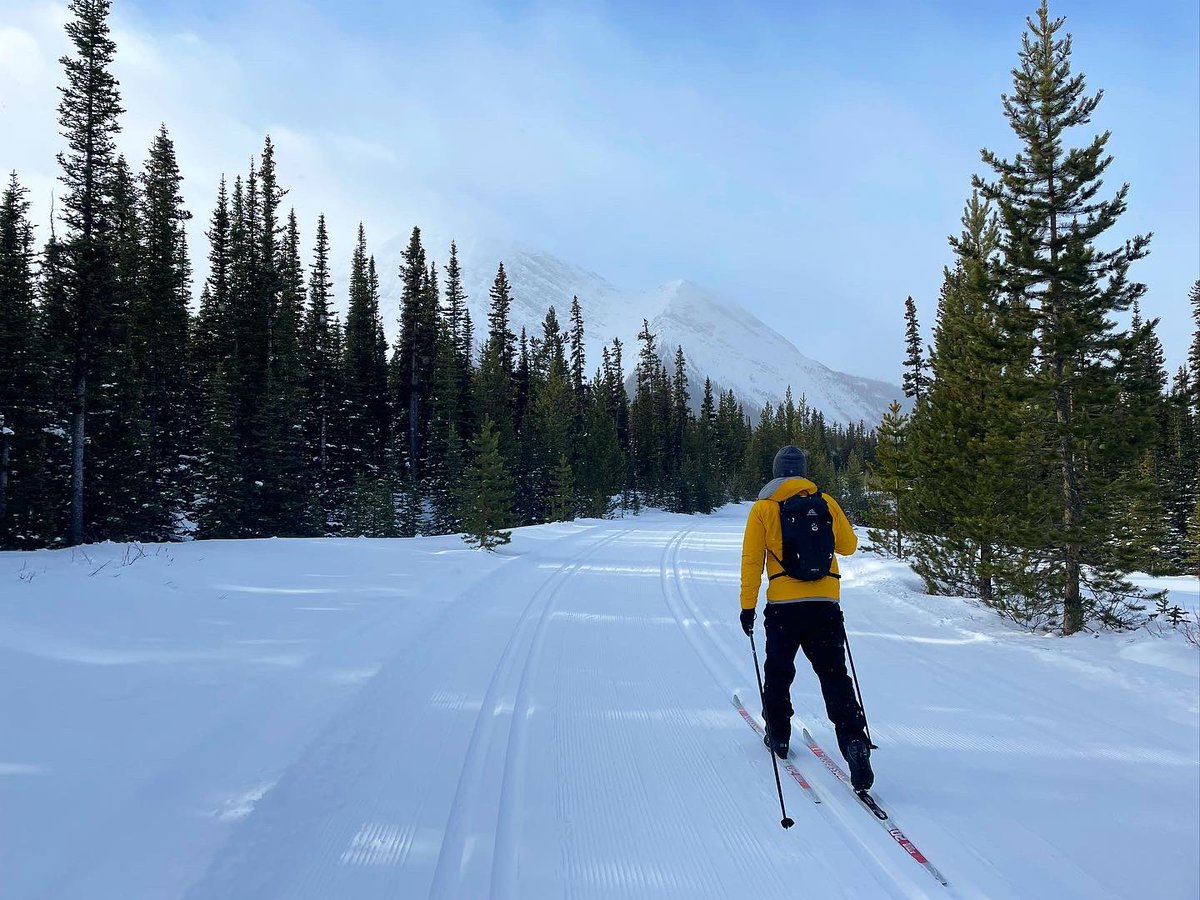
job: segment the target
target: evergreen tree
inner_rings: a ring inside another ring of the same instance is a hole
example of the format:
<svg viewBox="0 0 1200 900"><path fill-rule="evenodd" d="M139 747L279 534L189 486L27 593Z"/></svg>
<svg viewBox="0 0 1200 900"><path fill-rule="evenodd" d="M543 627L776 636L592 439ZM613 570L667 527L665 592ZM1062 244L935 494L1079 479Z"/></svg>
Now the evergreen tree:
<svg viewBox="0 0 1200 900"><path fill-rule="evenodd" d="M512 484L500 453L498 435L490 419L485 418L481 427L470 446L472 461L465 473L462 510L464 539L467 543L486 550L492 550L511 541L511 532L502 529L510 522L512 501Z"/></svg>
<svg viewBox="0 0 1200 900"><path fill-rule="evenodd" d="M658 505L663 501L668 483L668 469L671 410L671 383L658 355L656 336L650 331L648 321L644 321L639 337L642 344L635 373L635 395L630 405L629 419L630 449L633 467L633 490L640 495L639 501Z"/></svg>
<svg viewBox="0 0 1200 900"><path fill-rule="evenodd" d="M218 365L232 357L231 282L232 259L230 210L226 181L222 176L219 187L217 200L206 235L209 245L208 262L209 272L202 292L198 317L195 326L195 339L189 344L195 382L205 391Z"/></svg>
<svg viewBox="0 0 1200 900"><path fill-rule="evenodd" d="M467 297L464 289L456 244L451 242L449 262L445 268L446 327L455 353L455 379L457 386L457 424L460 444L464 447L474 433L473 404L473 373L474 335L469 310L466 305Z"/></svg>
<svg viewBox="0 0 1200 900"><path fill-rule="evenodd" d="M393 485L390 476L373 474L364 471L357 474L351 491L344 532L348 537L398 537L397 515Z"/></svg>
<svg viewBox="0 0 1200 900"><path fill-rule="evenodd" d="M435 533L454 533L460 529L459 509L461 482L465 461L460 429L461 419L459 370L461 359L453 317L461 312L451 305L440 314L437 332L437 350L430 389L428 437L423 468L426 485L426 494L431 506L432 528Z"/></svg>
<svg viewBox="0 0 1200 900"><path fill-rule="evenodd" d="M1200 578L1200 499L1198 499L1188 523L1188 543L1190 550L1187 559L1189 565L1190 573L1196 577Z"/></svg>
<svg viewBox="0 0 1200 900"><path fill-rule="evenodd" d="M580 439L580 450L575 470L575 494L580 514L587 517L603 518L611 515L615 508L614 499L620 495L625 487L626 463L618 438L615 408L621 401L617 395L618 387L613 381L611 368L606 375L601 369L595 376Z"/></svg>
<svg viewBox="0 0 1200 900"><path fill-rule="evenodd" d="M1189 293L1189 300L1192 310L1194 329L1188 360L1192 378L1191 391L1193 406L1193 414L1200 420L1200 279L1196 280Z"/></svg>
<svg viewBox="0 0 1200 900"><path fill-rule="evenodd" d="M543 334L531 363L529 410L522 425L523 467L518 483L525 492L524 510L526 521L540 521L549 516L559 521L574 517L574 510L559 509L556 505L564 501L565 491L561 463L565 458L569 467L572 454L573 407L574 397L563 337L554 308L550 307L543 323ZM572 498L574 493L574 477L570 478Z"/></svg>
<svg viewBox="0 0 1200 900"><path fill-rule="evenodd" d="M141 384L141 415L146 419L148 494L144 538L163 540L172 536L185 499L181 491L188 476L183 463L196 434L189 405L188 346L191 267L188 258L185 224L192 216L184 209L181 191L182 177L177 164L173 144L164 125L154 138L141 179L141 227L142 255L132 317L133 348Z"/></svg>
<svg viewBox="0 0 1200 900"><path fill-rule="evenodd" d="M388 442L389 399L387 386L386 343L381 346L382 334L378 289L366 248L365 231L360 222L356 245L351 264L349 292L349 310L346 322L345 362L349 444L354 457L360 461L359 466L378 472L382 466L384 449Z"/></svg>
<svg viewBox="0 0 1200 900"><path fill-rule="evenodd" d="M410 480L417 483L425 436L424 421L425 409L429 396L428 380L432 371L436 349L436 313L438 306L436 282L431 280L419 228L414 228L400 268L402 287L400 334L393 363L392 377L397 404L397 418L400 434L404 435L407 464Z"/></svg>
<svg viewBox="0 0 1200 900"><path fill-rule="evenodd" d="M566 454L561 454L554 471L553 484L553 491L549 506L549 521L560 522L574 520L576 513L575 480L572 465Z"/></svg>
<svg viewBox="0 0 1200 900"><path fill-rule="evenodd" d="M205 424L199 458L199 480L195 507L199 538L238 538L251 534L243 512L249 496L238 451L235 423L235 406L223 363L218 363L210 379L206 393Z"/></svg>
<svg viewBox="0 0 1200 900"><path fill-rule="evenodd" d="M903 414L898 401L893 401L878 430L878 443L873 474L874 501L872 505L868 535L876 549L904 559L907 524L907 493L910 481L906 443L908 435L909 416Z"/></svg>
<svg viewBox="0 0 1200 900"><path fill-rule="evenodd" d="M489 325L488 336L484 346L477 375L477 413L479 420L490 419L496 432L502 454L507 460L515 457L516 424L515 420L514 397L516 370L516 338L510 327L511 291L504 268L501 263L490 292Z"/></svg>
<svg viewBox="0 0 1200 900"><path fill-rule="evenodd" d="M1177 373L1165 407L1164 441L1161 454L1162 479L1163 487L1162 494L1170 545L1170 570L1175 574L1186 572L1188 551L1188 520L1200 495L1200 436L1197 432L1197 422L1190 416L1188 373L1186 367L1181 367Z"/></svg>
<svg viewBox="0 0 1200 900"><path fill-rule="evenodd" d="M90 539L129 540L162 527L162 514L154 502L153 474L150 467L148 422L143 413L143 387L133 351L133 319L138 300L143 254L137 183L123 156L113 166L108 198L106 246L110 265L108 288L102 302L104 330L91 350L93 380L89 389L88 435L87 442L91 463L84 493L85 510L84 528Z"/></svg>
<svg viewBox="0 0 1200 900"><path fill-rule="evenodd" d="M1110 359L1121 352L1128 336L1115 332L1110 315L1128 308L1145 287L1128 279L1129 266L1147 252L1148 236L1136 236L1110 251L1096 245L1126 209L1127 184L1108 200L1098 199L1102 177L1112 158L1106 155L1107 133L1082 148L1067 150L1063 142L1069 130L1089 123L1101 95L1086 96L1084 78L1070 72L1071 39L1057 37L1064 20L1050 18L1044 0L1024 39L1012 94L1004 97L1004 111L1023 148L1011 161L985 150L982 159L996 172L996 182L977 179L977 186L996 204L1004 227L1001 273L1012 319L1009 334L1036 336L1036 363L1023 384L1031 407L1043 413L1040 428L1050 437L1054 452L1052 479L1058 486L1054 515L1039 543L1056 548L1056 571L1050 581L1061 585L1062 632L1069 635L1084 627L1090 601L1084 595L1084 563L1111 540L1110 524L1095 512L1108 501L1106 486L1091 479L1089 474L1109 468L1096 455L1136 450L1136 435L1121 431L1116 417L1117 381ZM1115 585L1115 593L1133 594L1133 590Z"/></svg>
<svg viewBox="0 0 1200 900"><path fill-rule="evenodd" d="M335 328L330 308L332 288L329 266L329 241L324 215L318 217L313 260L310 270L308 305L302 337L303 355L305 363L304 400L307 455L322 532L328 528L333 518L336 504L336 480L332 455L334 419L338 411L334 385L339 364L336 348Z"/></svg>
<svg viewBox="0 0 1200 900"><path fill-rule="evenodd" d="M1035 447L1023 409L1005 383L1027 368L1028 346L1004 341L997 267L1000 236L997 221L989 205L974 192L962 215L963 232L950 241L957 258L954 268L945 272L931 360L933 379L912 421L908 461L912 482L908 507L914 568L931 592L977 597L1019 619L1042 614L1040 608L1020 605L1012 595L1025 592L1020 572L1033 566L1014 548L1035 546L1025 524L1038 518L1043 498L1034 459ZM881 445L879 453L891 466L892 444Z"/></svg>
<svg viewBox="0 0 1200 900"><path fill-rule="evenodd" d="M65 266L70 275L60 322L63 330L56 333L58 348L67 361L70 382L71 490L68 542L77 545L85 540L85 453L89 391L97 357L109 343L109 299L114 291L114 267L111 240L111 194L115 171L115 140L121 108L117 81L110 71L117 48L109 33L110 0L72 0L68 9L73 18L65 27L77 55L61 58L67 80L58 109L60 124L69 149L57 156L66 190L63 200L63 219L69 230L63 250Z"/></svg>
<svg viewBox="0 0 1200 900"><path fill-rule="evenodd" d="M46 480L49 461L45 435L47 395L43 339L35 302L33 227L28 220L27 192L13 172L0 198L0 347L4 347L4 366L0 374L0 549L32 547L46 544L52 537L47 512L49 501Z"/></svg>
<svg viewBox="0 0 1200 900"><path fill-rule="evenodd" d="M673 507L676 512L686 513L694 511L694 493L697 488L696 482L699 476L696 459L689 458L689 450L695 451L696 447L689 447L688 437L693 422L690 410L690 400L686 370L686 358L681 344L677 348L674 360L674 372L671 384L671 411L667 451L667 466L673 498Z"/></svg>
<svg viewBox="0 0 1200 900"><path fill-rule="evenodd" d="M307 440L304 427L306 363L301 333L306 301L298 224L293 209L289 214L283 235L278 247L276 267L278 291L271 316L270 343L265 401L268 414L264 416L263 441L263 487L260 493L260 525L268 534L283 536L303 536L323 533L312 517L313 500L310 489Z"/></svg>
<svg viewBox="0 0 1200 900"><path fill-rule="evenodd" d="M582 311L578 296L573 296L570 314L571 327L570 332L570 360L572 389L574 393L577 415L581 412L585 397L585 378L586 362L584 342L585 335Z"/></svg>
<svg viewBox="0 0 1200 900"><path fill-rule="evenodd" d="M925 393L926 387L926 363L923 355L922 344L915 302L910 295L905 302L906 343L905 369L902 380L904 395L912 399L919 405Z"/></svg>

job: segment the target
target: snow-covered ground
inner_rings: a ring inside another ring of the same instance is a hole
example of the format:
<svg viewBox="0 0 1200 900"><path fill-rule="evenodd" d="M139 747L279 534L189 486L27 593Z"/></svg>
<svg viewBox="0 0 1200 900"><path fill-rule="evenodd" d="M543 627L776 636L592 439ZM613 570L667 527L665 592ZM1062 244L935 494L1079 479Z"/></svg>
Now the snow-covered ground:
<svg viewBox="0 0 1200 900"><path fill-rule="evenodd" d="M1195 898L1200 890L1200 656L1181 640L1142 634L1061 639L1020 633L965 601L925 597L904 567L865 554L845 565L845 609L875 739L878 796L951 883L943 889L878 828L810 754L797 761L825 802L814 806L789 779L784 786L794 829L782 831L767 753L729 704L733 690L755 695L749 647L737 624L737 561L744 507L705 518L651 514L618 522L583 522L522 530L498 556L469 551L456 539L205 542L133 550L112 544L73 551L0 554L0 895L6 900L312 898L804 897ZM795 692L798 715L830 749L834 744L812 676L802 669ZM1172 581L1179 603L1195 606L1196 581Z"/></svg>

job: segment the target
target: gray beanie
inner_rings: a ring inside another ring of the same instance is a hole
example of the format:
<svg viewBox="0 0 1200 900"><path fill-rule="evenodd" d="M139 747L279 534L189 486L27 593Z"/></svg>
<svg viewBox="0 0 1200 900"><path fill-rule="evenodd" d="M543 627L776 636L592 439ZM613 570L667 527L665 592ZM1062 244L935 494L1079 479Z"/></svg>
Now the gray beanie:
<svg viewBox="0 0 1200 900"><path fill-rule="evenodd" d="M774 458L772 468L772 474L773 478L796 477L804 477L807 473L807 457L804 451L792 445L787 445L778 451Z"/></svg>

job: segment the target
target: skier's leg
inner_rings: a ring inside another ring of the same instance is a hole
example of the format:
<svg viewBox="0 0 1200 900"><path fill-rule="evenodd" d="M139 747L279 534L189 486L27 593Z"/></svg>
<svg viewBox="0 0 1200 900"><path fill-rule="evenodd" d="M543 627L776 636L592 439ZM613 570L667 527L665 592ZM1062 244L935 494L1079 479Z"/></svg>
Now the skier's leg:
<svg viewBox="0 0 1200 900"><path fill-rule="evenodd" d="M764 715L769 733L773 739L787 743L790 739L790 721L793 711L790 695L790 689L796 673L795 659L800 643L800 631L794 611L796 605L778 606L768 603L764 612L764 627L766 635L766 657L764 665Z"/></svg>
<svg viewBox="0 0 1200 900"><path fill-rule="evenodd" d="M844 749L846 740L857 737L865 737L865 725L845 662L845 631L840 608L836 602L815 601L796 605L803 607L805 622L801 630L801 646L820 682L828 716L836 730L840 746Z"/></svg>
<svg viewBox="0 0 1200 900"><path fill-rule="evenodd" d="M806 611L806 627L802 629L802 647L820 681L828 715L835 728L840 749L849 766L852 785L859 790L869 789L874 781L870 758L870 750L865 731L865 721L846 668L844 623L839 605L833 602L813 602Z"/></svg>

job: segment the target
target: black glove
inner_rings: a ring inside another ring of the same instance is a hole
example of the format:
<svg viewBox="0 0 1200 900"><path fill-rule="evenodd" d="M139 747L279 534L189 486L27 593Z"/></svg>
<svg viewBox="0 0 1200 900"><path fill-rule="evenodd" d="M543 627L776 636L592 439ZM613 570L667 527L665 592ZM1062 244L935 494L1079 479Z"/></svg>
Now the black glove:
<svg viewBox="0 0 1200 900"><path fill-rule="evenodd" d="M756 611L753 607L749 609L743 609L740 614L740 621L744 632L747 636L751 635L754 627L756 616Z"/></svg>

